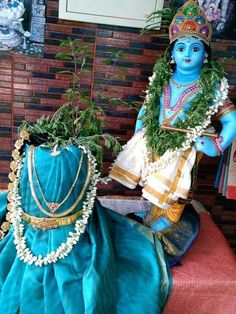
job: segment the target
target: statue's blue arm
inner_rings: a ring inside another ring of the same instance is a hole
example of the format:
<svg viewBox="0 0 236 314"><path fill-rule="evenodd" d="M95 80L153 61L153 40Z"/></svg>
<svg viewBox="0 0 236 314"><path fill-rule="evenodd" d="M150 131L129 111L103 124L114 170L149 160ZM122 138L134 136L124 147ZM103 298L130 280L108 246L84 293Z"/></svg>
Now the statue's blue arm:
<svg viewBox="0 0 236 314"><path fill-rule="evenodd" d="M236 139L236 111L233 111L228 113L220 118L220 121L222 125L222 129L218 137L222 137L222 141L220 145L223 151L224 150ZM195 146L197 150L202 152L207 155L213 157L218 155L218 153L212 140L208 138L203 136L204 137L198 137L196 141Z"/></svg>
<svg viewBox="0 0 236 314"><path fill-rule="evenodd" d="M138 114L135 127L135 133L139 130L143 128L143 121L142 119L144 115L145 111L144 106L142 106Z"/></svg>

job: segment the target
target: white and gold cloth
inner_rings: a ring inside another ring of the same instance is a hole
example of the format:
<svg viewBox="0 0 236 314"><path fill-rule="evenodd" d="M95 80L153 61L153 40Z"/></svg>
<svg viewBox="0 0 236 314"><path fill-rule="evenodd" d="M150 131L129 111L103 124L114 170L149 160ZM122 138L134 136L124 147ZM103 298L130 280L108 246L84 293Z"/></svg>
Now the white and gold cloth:
<svg viewBox="0 0 236 314"><path fill-rule="evenodd" d="M141 130L133 136L123 148L121 152L118 156L110 172L109 176L124 185L133 190L139 183L143 187L142 192L142 196L154 204L164 209L168 209L180 198L187 199L191 183L191 171L196 158L196 150L194 147L184 152L179 153L176 159L161 170L156 170L147 176L145 183L144 184L143 176L146 165L145 161L146 151L147 151L143 131ZM162 157L168 157L169 151L167 151Z"/></svg>

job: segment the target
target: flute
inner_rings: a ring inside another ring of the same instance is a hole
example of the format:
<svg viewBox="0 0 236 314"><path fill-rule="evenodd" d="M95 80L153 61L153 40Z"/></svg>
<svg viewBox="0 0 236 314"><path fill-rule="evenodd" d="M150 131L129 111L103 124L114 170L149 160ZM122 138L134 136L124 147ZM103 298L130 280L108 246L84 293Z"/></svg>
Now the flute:
<svg viewBox="0 0 236 314"><path fill-rule="evenodd" d="M184 133L193 133L193 131L188 129L178 128L172 126L168 126L162 125L161 124L160 129L164 130L175 131L176 131ZM204 132L200 135L204 136L214 139L218 137L218 135L219 134L215 133Z"/></svg>

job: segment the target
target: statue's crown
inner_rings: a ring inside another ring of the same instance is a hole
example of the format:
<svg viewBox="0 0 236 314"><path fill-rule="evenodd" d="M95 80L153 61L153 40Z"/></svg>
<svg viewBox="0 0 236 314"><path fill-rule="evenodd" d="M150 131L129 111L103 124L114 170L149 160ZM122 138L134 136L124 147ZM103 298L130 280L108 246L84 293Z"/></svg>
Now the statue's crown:
<svg viewBox="0 0 236 314"><path fill-rule="evenodd" d="M169 29L169 33L170 43L179 38L193 36L198 38L204 41L208 46L212 36L212 27L210 23L207 19L206 16L197 3L193 0L189 0L180 8L179 8L170 25Z"/></svg>

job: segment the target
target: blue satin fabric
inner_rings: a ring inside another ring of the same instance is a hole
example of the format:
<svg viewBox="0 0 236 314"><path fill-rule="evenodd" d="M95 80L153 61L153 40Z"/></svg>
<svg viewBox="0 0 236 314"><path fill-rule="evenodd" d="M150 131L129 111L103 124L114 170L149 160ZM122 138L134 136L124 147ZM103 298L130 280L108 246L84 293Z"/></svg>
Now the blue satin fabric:
<svg viewBox="0 0 236 314"><path fill-rule="evenodd" d="M161 242L164 251L167 258L168 263L170 267L181 264L181 259L185 253L189 250L196 239L198 235L200 226L200 221L199 214L195 210L191 204L186 204L183 212L179 221L160 231L156 231L151 225L152 232L156 235ZM143 223L143 219L147 212L146 210L142 212L138 212L134 214L129 215L129 217L142 223Z"/></svg>
<svg viewBox="0 0 236 314"><path fill-rule="evenodd" d="M56 263L41 267L26 264L17 258L12 229L0 243L0 313L13 314L18 311L22 314L64 314L132 314L156 314L161 312L170 291L171 278L160 242L149 229L134 221L102 207L97 200L85 232L70 254L64 259ZM81 151L72 146L69 151L54 159L49 155L47 150L40 148L36 150L36 165L42 187L47 186L47 198L51 195L59 200L63 198L75 175L71 169L78 169L78 163ZM25 224L25 235L28 247L36 254L46 255L48 251L55 250L67 237L69 231L73 231L73 225L45 231L37 229ZM25 163L21 178L21 192L23 199L24 210L32 215L43 216L32 199L28 184L27 168ZM1 194L0 199L0 219L6 211L6 194ZM86 173L86 159L77 185L79 191L83 183ZM74 203L75 192L68 203ZM62 183L68 188L60 189ZM40 171L40 164L44 166Z"/></svg>
<svg viewBox="0 0 236 314"><path fill-rule="evenodd" d="M190 249L197 237L199 232L200 224L200 219L198 214L190 204L186 205L184 210L179 221L173 224L168 228L156 233L156 237L157 236L161 242L167 258L170 267L181 264L181 259L186 252Z"/></svg>

